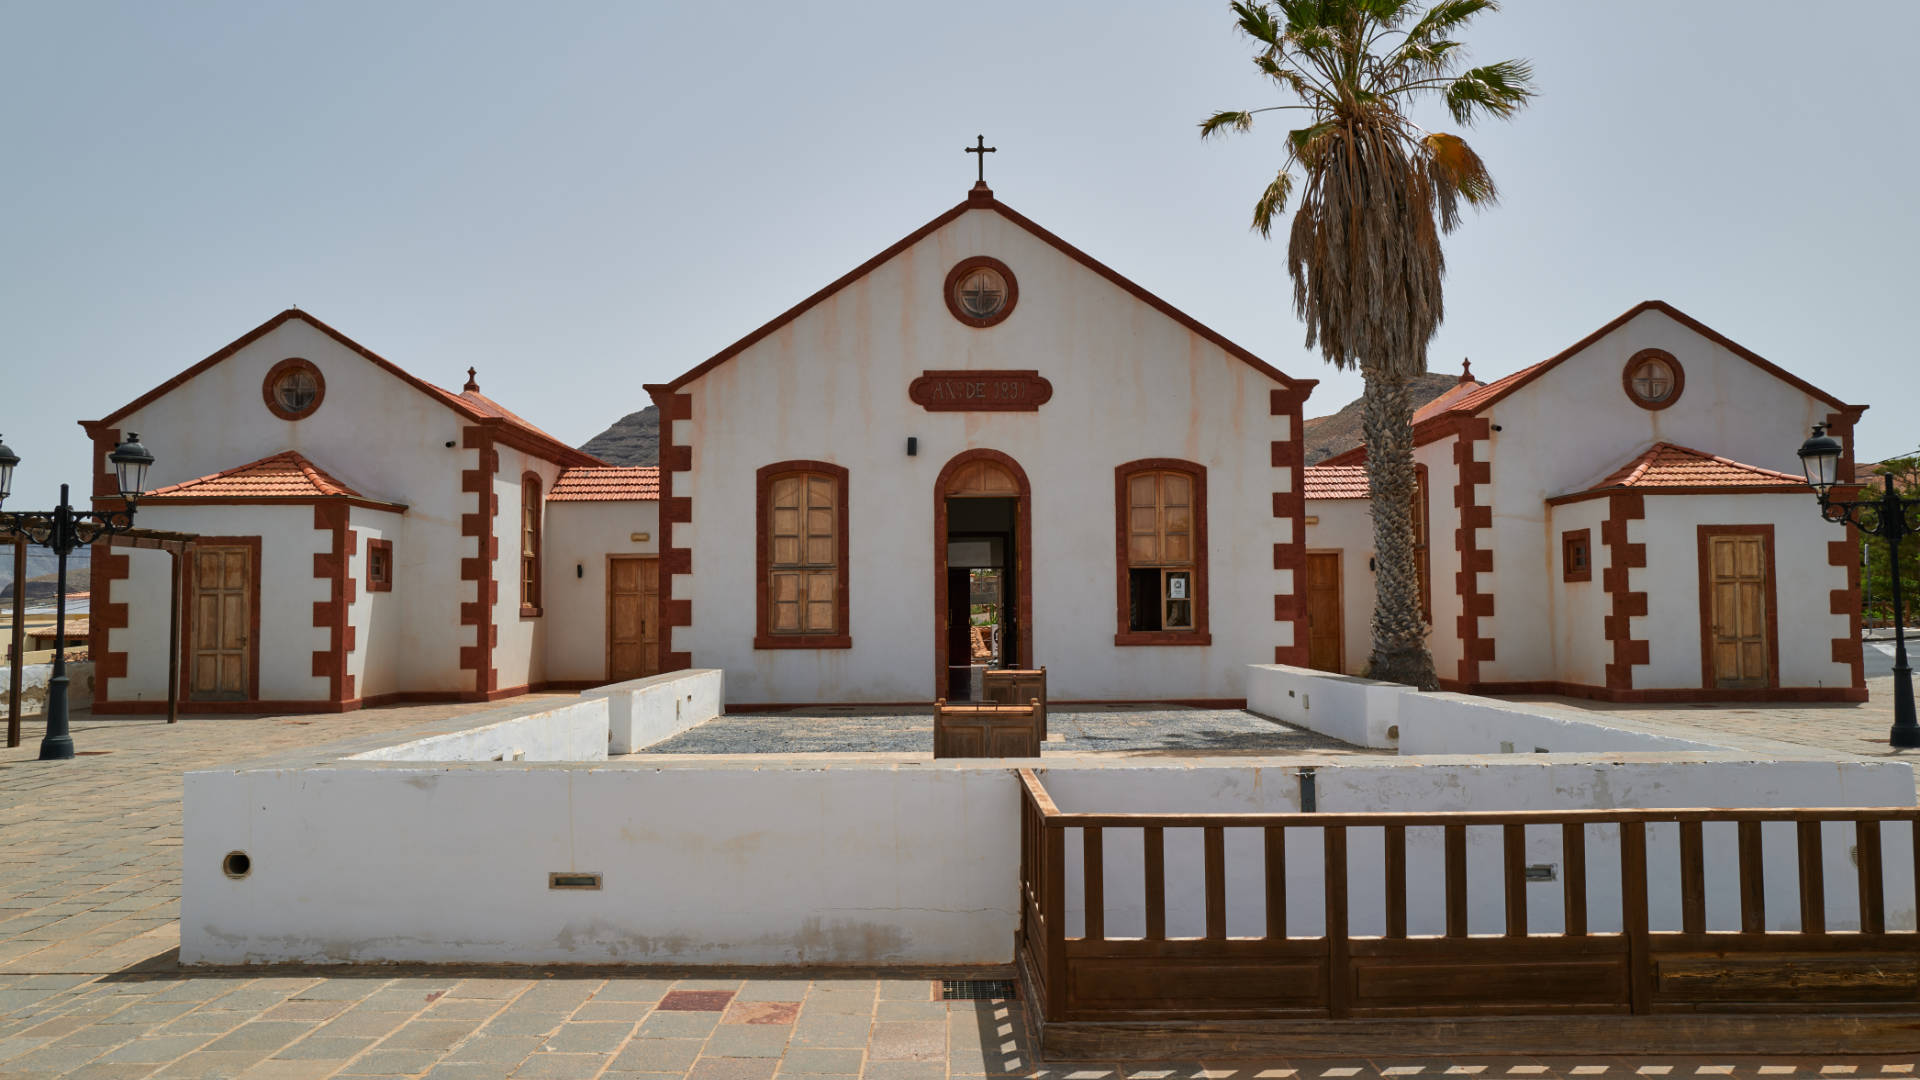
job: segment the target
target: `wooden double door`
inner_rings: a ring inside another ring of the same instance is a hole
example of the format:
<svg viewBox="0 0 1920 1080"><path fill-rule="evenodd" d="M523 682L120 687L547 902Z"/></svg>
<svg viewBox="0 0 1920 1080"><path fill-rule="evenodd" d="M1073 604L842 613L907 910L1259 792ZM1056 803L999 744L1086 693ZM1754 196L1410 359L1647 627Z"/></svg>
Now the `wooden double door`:
<svg viewBox="0 0 1920 1080"><path fill-rule="evenodd" d="M1706 688L1716 689L1759 689L1774 685L1773 640L1775 627L1772 538L1770 525L1741 527L1702 527L1702 580Z"/></svg>
<svg viewBox="0 0 1920 1080"><path fill-rule="evenodd" d="M657 556L612 556L608 564L607 634L607 677L610 682L630 680L660 673L659 561Z"/></svg>

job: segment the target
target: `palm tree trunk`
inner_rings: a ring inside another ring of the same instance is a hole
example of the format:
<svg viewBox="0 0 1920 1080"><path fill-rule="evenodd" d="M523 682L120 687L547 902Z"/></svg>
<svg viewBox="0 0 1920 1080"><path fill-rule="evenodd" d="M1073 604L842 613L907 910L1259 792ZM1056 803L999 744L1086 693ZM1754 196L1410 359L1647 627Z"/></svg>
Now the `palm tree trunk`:
<svg viewBox="0 0 1920 1080"><path fill-rule="evenodd" d="M1412 508L1417 489L1412 426L1413 407L1406 379L1371 365L1364 367L1363 426L1374 533L1376 601L1373 617L1373 649L1369 674L1372 678L1415 686L1426 691L1438 688L1426 639L1428 627L1422 611Z"/></svg>

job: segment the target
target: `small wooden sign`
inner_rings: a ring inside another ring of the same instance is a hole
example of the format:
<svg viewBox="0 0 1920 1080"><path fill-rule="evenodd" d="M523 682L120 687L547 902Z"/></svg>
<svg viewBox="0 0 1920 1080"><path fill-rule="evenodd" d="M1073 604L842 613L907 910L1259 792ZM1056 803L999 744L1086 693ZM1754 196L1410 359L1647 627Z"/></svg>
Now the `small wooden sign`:
<svg viewBox="0 0 1920 1080"><path fill-rule="evenodd" d="M644 532L635 532L630 534L630 540L633 542L645 542L650 540L650 533Z"/></svg>
<svg viewBox="0 0 1920 1080"><path fill-rule="evenodd" d="M1053 390L1051 382L1034 370L928 370L912 381L908 389L910 399L928 411L1034 411L1051 398Z"/></svg>

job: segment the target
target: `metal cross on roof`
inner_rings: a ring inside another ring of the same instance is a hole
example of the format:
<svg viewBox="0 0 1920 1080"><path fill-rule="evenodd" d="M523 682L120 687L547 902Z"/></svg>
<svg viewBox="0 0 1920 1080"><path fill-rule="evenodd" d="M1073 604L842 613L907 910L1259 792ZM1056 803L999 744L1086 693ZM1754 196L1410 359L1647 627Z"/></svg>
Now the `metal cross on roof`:
<svg viewBox="0 0 1920 1080"><path fill-rule="evenodd" d="M984 185L984 153L997 152L997 148L984 146L984 135L977 135L977 147L964 148L965 152L981 155L977 158L979 165L978 182Z"/></svg>

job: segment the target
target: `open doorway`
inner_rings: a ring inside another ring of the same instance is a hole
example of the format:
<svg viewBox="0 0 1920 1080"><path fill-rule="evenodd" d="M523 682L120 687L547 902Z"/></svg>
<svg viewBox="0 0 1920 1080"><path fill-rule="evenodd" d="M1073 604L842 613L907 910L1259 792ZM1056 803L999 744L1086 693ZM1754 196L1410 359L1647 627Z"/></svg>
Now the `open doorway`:
<svg viewBox="0 0 1920 1080"><path fill-rule="evenodd" d="M1028 564L1030 498L1024 473L1007 456L984 450L960 454L944 469L936 488L936 695L953 702L978 699L982 674L989 667L1031 667L1031 573Z"/></svg>

